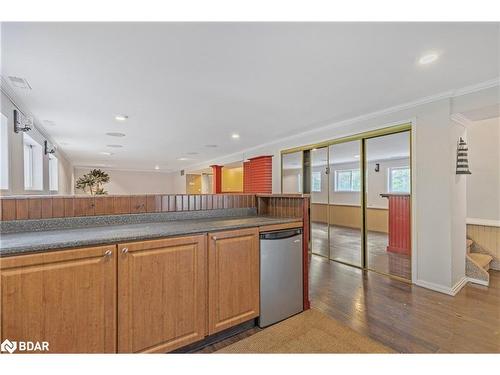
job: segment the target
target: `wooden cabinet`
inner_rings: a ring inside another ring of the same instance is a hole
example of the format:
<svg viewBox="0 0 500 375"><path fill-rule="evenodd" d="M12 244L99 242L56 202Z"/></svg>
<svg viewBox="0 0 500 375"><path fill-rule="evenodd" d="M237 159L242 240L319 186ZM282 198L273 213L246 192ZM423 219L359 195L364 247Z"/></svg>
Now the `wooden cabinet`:
<svg viewBox="0 0 500 375"><path fill-rule="evenodd" d="M207 287L206 270L206 235L200 235L122 244L118 245L118 352L167 352L204 338L206 331L206 291Z"/></svg>
<svg viewBox="0 0 500 375"><path fill-rule="evenodd" d="M1 289L0 340L23 341L48 341L51 353L107 353L168 352L203 339L208 334L212 334L259 316L259 228L253 228L202 235L189 236L120 244L8 257L0 259Z"/></svg>
<svg viewBox="0 0 500 375"><path fill-rule="evenodd" d="M247 229L221 232L209 234L208 258L209 262L209 282L208 333L212 334L259 316L259 232L258 228Z"/></svg>
<svg viewBox="0 0 500 375"><path fill-rule="evenodd" d="M50 353L112 353L116 351L116 245L78 249L2 258L0 262L1 274L1 340L8 339L12 341L48 341Z"/></svg>

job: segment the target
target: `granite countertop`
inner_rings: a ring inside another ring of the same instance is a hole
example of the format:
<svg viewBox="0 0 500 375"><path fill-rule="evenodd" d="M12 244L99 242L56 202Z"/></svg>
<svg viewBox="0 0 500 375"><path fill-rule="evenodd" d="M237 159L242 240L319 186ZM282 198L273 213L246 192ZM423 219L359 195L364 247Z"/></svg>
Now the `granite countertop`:
<svg viewBox="0 0 500 375"><path fill-rule="evenodd" d="M157 222L111 225L59 229L31 232L7 233L0 236L0 256L7 256L84 246L118 243L181 235L195 234L234 229L246 228L300 221L296 218L283 218L260 216L246 216L241 217L218 217Z"/></svg>

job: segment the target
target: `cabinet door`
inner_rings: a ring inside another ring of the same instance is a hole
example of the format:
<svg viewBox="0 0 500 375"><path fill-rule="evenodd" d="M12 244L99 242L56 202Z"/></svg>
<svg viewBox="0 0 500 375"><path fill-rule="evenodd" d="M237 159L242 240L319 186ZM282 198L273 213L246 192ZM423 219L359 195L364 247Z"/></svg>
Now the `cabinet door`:
<svg viewBox="0 0 500 375"><path fill-rule="evenodd" d="M89 248L1 258L1 340L20 341L48 341L50 353L116 353L116 246L102 246Z"/></svg>
<svg viewBox="0 0 500 375"><path fill-rule="evenodd" d="M204 338L206 331L206 235L200 235L132 243L120 244L118 250L118 352L167 352Z"/></svg>
<svg viewBox="0 0 500 375"><path fill-rule="evenodd" d="M259 233L258 228L247 229L221 232L209 235L209 335L259 316Z"/></svg>

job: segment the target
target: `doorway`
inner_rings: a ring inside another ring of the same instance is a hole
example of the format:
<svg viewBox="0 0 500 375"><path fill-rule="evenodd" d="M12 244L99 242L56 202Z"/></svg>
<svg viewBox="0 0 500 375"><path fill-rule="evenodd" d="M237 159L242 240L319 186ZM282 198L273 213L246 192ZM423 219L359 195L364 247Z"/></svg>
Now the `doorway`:
<svg viewBox="0 0 500 375"><path fill-rule="evenodd" d="M299 192L310 193L311 199L310 217L311 221L311 252L334 261L411 281L411 133L410 123L400 126L384 129L342 139L329 141L282 153L282 165L289 167L282 170L283 192ZM294 159L296 168L292 173L289 162ZM303 175L303 182L298 181Z"/></svg>

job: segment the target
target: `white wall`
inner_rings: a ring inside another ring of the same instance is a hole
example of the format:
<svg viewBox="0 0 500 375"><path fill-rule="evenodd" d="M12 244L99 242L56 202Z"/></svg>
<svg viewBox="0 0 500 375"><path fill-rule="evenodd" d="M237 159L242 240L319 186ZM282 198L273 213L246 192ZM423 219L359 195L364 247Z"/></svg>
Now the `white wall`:
<svg viewBox="0 0 500 375"><path fill-rule="evenodd" d="M467 177L467 218L500 221L500 118L495 118L486 120L473 122L467 129L467 140L469 147L469 164L472 174Z"/></svg>
<svg viewBox="0 0 500 375"><path fill-rule="evenodd" d="M43 155L43 189L38 191L24 191L24 176L23 133L14 133L13 112L16 107L2 91L1 96L1 113L6 116L8 121L9 161L9 190L2 190L2 195L12 195L55 194L49 191L49 178L48 155ZM72 165L62 152L56 151L55 155L58 159L59 163L59 190L57 194L71 194L72 190ZM44 140L48 138L36 128L37 123L35 121L35 128L28 132L29 136L39 143L43 148ZM22 108L23 112L30 113L26 108Z"/></svg>
<svg viewBox="0 0 500 375"><path fill-rule="evenodd" d="M465 272L461 266L453 262L452 253L452 232L458 229L452 221L452 203L465 206L465 199L461 200L453 184L455 178L454 166L456 154L455 145L455 134L452 129L450 117L451 113L500 103L498 86L453 97L453 93L420 102L423 104L406 105L389 109L337 124L331 124L319 129L309 131L224 157L208 161L195 167L203 168L211 164L223 164L260 155L273 155L273 193L281 192L280 181L280 150L318 142L412 121L412 165L413 171L412 200L412 240L413 244L412 279L416 284L446 293L455 293L457 284L453 281L462 279Z"/></svg>
<svg viewBox="0 0 500 375"><path fill-rule="evenodd" d="M174 191L173 183L174 179L171 173L153 172L113 170L108 170L105 168L99 168L109 174L110 178L110 182L104 185L104 189L111 195L145 194L166 193L173 193ZM88 173L93 168L87 167L85 168L75 167L74 175L75 181L84 174ZM84 194L84 192L80 190L75 190L75 194Z"/></svg>
<svg viewBox="0 0 500 375"><path fill-rule="evenodd" d="M457 285L464 276L465 264L466 242L466 204L464 204L467 195L466 190L467 183L470 176L453 174L451 177L452 182L451 207L452 218L451 223L451 240L452 276L452 285ZM456 151L457 140L461 137L466 138L466 131L465 126L452 122L452 136L450 140L450 146L452 151ZM450 163L450 169L455 169L457 161L452 159Z"/></svg>
<svg viewBox="0 0 500 375"><path fill-rule="evenodd" d="M302 190L302 168L297 168L295 169L287 169L283 171L283 192L290 193L300 193Z"/></svg>

